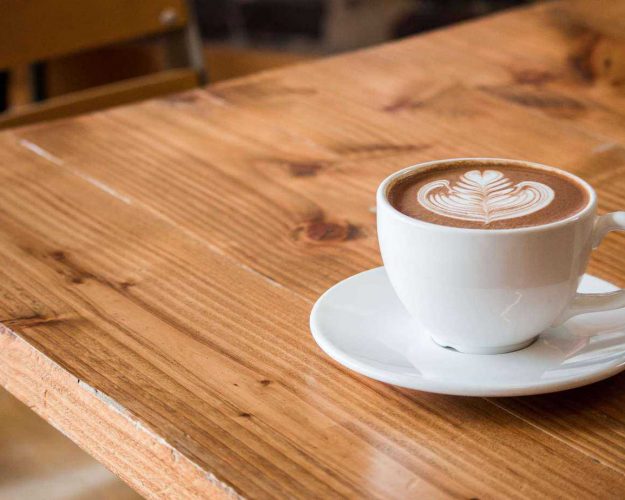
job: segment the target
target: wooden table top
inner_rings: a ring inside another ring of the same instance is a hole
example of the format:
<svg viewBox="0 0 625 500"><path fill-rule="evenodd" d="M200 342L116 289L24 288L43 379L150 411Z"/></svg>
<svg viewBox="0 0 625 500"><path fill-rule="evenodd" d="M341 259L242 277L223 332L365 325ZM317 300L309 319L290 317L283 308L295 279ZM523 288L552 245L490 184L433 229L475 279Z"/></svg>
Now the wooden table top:
<svg viewBox="0 0 625 500"><path fill-rule="evenodd" d="M599 191L601 212L625 208L625 45L576 24L560 4L541 4L394 43L80 118L0 134L0 322L0 383L146 496L176 498L236 494L253 497L445 497L622 498L625 493L625 374L578 390L533 397L492 399L452 397L400 389L367 379L340 367L320 351L309 334L308 319L313 301L334 282L381 264L375 235L374 190L383 177L406 165L432 159L467 156L513 157L557 165L583 176ZM625 286L625 234L612 234L594 254L590 272Z"/></svg>

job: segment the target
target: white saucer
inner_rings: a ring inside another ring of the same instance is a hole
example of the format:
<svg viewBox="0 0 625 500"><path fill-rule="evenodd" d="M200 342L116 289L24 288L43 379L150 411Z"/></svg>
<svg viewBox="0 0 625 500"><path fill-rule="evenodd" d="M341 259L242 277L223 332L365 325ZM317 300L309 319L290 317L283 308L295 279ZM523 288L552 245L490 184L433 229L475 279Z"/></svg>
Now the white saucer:
<svg viewBox="0 0 625 500"><path fill-rule="evenodd" d="M310 320L311 331L317 343L328 355L341 364L363 375L398 386L430 392L470 396L517 396L559 391L592 383L609 377L625 369L625 309L579 316L570 320L563 326L545 331L530 347L515 352L493 355L463 354L437 345L426 335L420 332L399 301L390 285L383 266L359 274L340 282L322 295L313 307ZM612 284L586 274L579 289L583 292L605 292L617 289Z"/></svg>

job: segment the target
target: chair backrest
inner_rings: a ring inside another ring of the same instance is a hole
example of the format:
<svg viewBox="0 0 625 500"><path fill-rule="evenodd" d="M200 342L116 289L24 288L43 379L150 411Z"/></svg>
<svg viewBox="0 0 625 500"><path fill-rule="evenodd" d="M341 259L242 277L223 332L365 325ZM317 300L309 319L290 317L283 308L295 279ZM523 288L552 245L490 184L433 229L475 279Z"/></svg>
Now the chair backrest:
<svg viewBox="0 0 625 500"><path fill-rule="evenodd" d="M0 69L4 69L22 64L44 60L114 43L126 41L150 35L166 33L184 29L188 21L188 12L185 0L12 0L3 6L3 12L0 16Z"/></svg>

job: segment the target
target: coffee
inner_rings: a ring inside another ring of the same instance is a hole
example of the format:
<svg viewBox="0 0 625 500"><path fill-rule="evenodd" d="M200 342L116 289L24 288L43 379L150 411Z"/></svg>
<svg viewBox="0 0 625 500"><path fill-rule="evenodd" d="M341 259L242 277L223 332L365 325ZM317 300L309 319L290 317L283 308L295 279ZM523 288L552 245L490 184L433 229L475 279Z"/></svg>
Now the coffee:
<svg viewBox="0 0 625 500"><path fill-rule="evenodd" d="M416 171L396 181L387 191L388 200L394 208L406 215L426 222L446 226L481 229L507 229L542 225L568 218L583 210L589 202L589 192L573 178L553 170L532 167L522 164L516 164L489 162L481 163L474 161L456 162L451 165L438 165L426 170Z"/></svg>

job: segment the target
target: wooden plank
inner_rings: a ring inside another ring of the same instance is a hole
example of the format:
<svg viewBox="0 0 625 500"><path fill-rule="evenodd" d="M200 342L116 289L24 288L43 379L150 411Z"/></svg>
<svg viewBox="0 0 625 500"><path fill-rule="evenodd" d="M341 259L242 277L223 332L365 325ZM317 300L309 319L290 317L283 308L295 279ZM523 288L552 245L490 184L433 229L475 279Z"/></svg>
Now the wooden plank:
<svg viewBox="0 0 625 500"><path fill-rule="evenodd" d="M425 105L409 112L385 112L388 99L370 100L366 108L324 88L314 74L324 74L313 68L299 78L309 81L306 88L289 73L286 82L275 76L217 88L208 94L200 90L180 99L155 101L136 108L132 114L121 112L56 125L53 134L37 130L22 133L24 138L167 216L249 267L313 300L335 281L380 263L375 232L374 190L385 176L406 165L431 158L485 155L522 158L563 166L574 171L584 167L583 175L593 182L600 177L607 196L601 197L602 209L619 209L618 199L607 197L609 192L617 193L621 184L607 170L608 164L597 165L595 176L587 168L605 140L549 116L536 116L530 110L501 102L489 95L458 85L435 95ZM142 166L127 173L128 158L118 150L121 145ZM239 223L225 227L218 221L231 217L234 208ZM358 94L355 75L344 87ZM234 177L240 185L236 191L229 186ZM86 139L79 144L73 143L77 133ZM604 246L598 255L609 255L609 246ZM623 276L602 274L618 282ZM187 177L191 176L197 181L190 186Z"/></svg>
<svg viewBox="0 0 625 500"><path fill-rule="evenodd" d="M37 1L17 0L4 8L0 20L0 31L2 38L0 45L0 68L6 68L39 60L43 60L91 48L141 37L147 35L179 29L187 23L187 12L184 0L152 0L148 2L137 0L113 0L86 2L81 0Z"/></svg>
<svg viewBox="0 0 625 500"><path fill-rule="evenodd" d="M199 77L193 69L174 69L120 81L48 99L42 102L20 106L4 114L0 114L0 129L19 126L37 122L57 119L125 104L161 95L190 89L198 85Z"/></svg>
<svg viewBox="0 0 625 500"><path fill-rule="evenodd" d="M202 498L218 498L230 496L229 488L209 475L167 443L158 435L120 408L116 408L106 396L82 381L73 377L34 347L4 326L0 325L0 383L21 400L26 402L32 410L59 429L94 457L103 463L137 491L149 497Z"/></svg>
<svg viewBox="0 0 625 500"><path fill-rule="evenodd" d="M482 497L622 497L625 424L622 399L624 376L556 396L502 400L461 399L400 390L350 374L323 357L310 338L307 325L308 310L319 293L339 279L379 263L372 206L375 186L385 175L405 165L432 158L471 155L512 156L559 165L584 175L598 189L602 211L623 208L625 187L618 96L588 85L572 70L546 85L545 67L571 68L568 56L573 40L541 5L394 44L91 116L35 127L4 136L0 188L1 316L24 340L90 386L96 388L198 466L244 494L256 496ZM591 272L625 285L623 235L612 235L596 254ZM601 105L615 101L615 112Z"/></svg>
<svg viewBox="0 0 625 500"><path fill-rule="evenodd" d="M333 363L317 349L307 330L309 302L229 259L212 252L210 245L136 200L54 158L37 156L28 145L5 133L0 150L0 213L4 214L0 240L0 286L2 323L36 350L59 366L58 379L83 389L132 421L135 429L147 429L193 463L246 496L351 496L397 498L418 494L434 497L510 496L556 496L566 490L590 499L595 493L609 497L615 488L625 488L625 477L482 399L453 398L402 391L351 374ZM149 496L167 496L157 484L143 480L144 474L120 459L144 453L145 443L112 433L111 438L135 449L122 454L112 444L99 448L98 458L116 471L126 470L125 479ZM33 389L17 354L1 383L38 409L49 378ZM55 424L88 450L92 447L90 427L70 417ZM61 413L82 405L69 401L61 386L59 395L46 399L49 410Z"/></svg>

